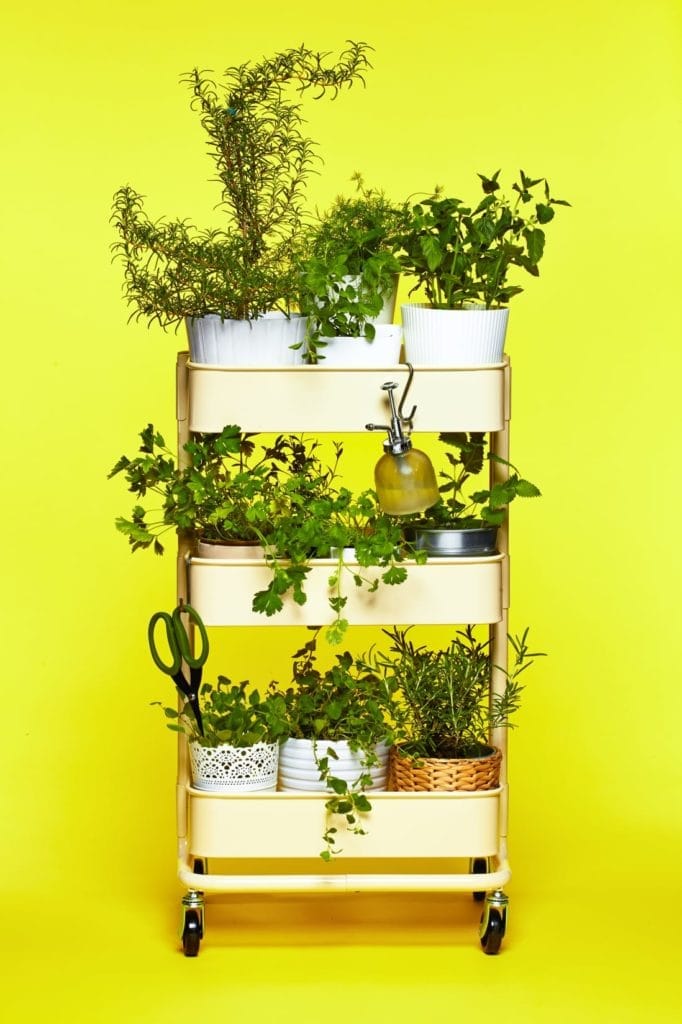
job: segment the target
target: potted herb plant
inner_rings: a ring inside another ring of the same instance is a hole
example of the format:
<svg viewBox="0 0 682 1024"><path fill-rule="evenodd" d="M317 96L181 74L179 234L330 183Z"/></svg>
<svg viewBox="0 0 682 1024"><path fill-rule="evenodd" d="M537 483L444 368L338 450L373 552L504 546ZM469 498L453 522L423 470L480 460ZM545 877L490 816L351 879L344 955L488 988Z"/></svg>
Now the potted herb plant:
<svg viewBox="0 0 682 1024"><path fill-rule="evenodd" d="M234 683L226 676L219 676L217 684L205 683L200 688L200 700L203 734L198 730L195 718L187 700L181 710L154 703L163 707L169 729L186 734L188 739L193 786L198 789L224 793L275 791L277 783L279 744L287 732L284 701L274 688L262 697L257 689L247 690L248 682Z"/></svg>
<svg viewBox="0 0 682 1024"><path fill-rule="evenodd" d="M536 497L541 493L533 483L521 477L515 468L492 452L486 452L486 437L483 433L443 432L437 436L448 447L445 453L446 469L437 474L444 481L439 487L442 498L422 515L413 518L405 528L406 537L416 550L440 557L473 557L490 555L496 553L497 531L506 518L508 505L518 497ZM491 486L471 491L465 486L482 471L487 459L501 463L512 470L506 479Z"/></svg>
<svg viewBox="0 0 682 1024"><path fill-rule="evenodd" d="M375 492L369 488L355 495L348 487L335 485L313 496L305 505L291 506L288 515L282 517L272 526L277 546L288 551L291 562L303 568L310 564L311 551L318 558L332 558L335 562L329 578L329 603L335 617L326 631L326 639L333 644L340 643L349 624L343 612L347 603L346 582L374 593L380 585L395 586L407 580L407 569L403 563L406 553L400 522L382 511ZM271 613L281 608L275 579L272 587L260 596L265 612ZM418 563L426 560L426 552L416 552L415 559ZM337 444L337 458L343 451Z"/></svg>
<svg viewBox="0 0 682 1024"><path fill-rule="evenodd" d="M389 655L375 654L374 665L383 667L390 689L397 692L397 745L392 749L390 767L391 789L413 791L494 789L499 783L501 752L491 745L492 730L502 727L513 727L510 718L518 709L523 688L520 677L541 653L528 651L528 628L520 636L508 638L514 653L514 663L506 675L505 687L490 698L490 679L493 668L490 655L490 643L476 638L473 626L457 632L447 648L438 650L422 645L417 647L409 637L409 629L383 630L391 642Z"/></svg>
<svg viewBox="0 0 682 1024"><path fill-rule="evenodd" d="M322 858L326 860L339 851L336 847L337 827L334 823L334 815L342 815L350 832L364 835L362 816L372 809L366 792L385 790L389 749L393 739L393 681L380 671L373 671L364 658L354 658L348 651L336 656L334 664L323 672L316 664L317 632L293 657L293 684L282 693L288 737L281 746L279 784L282 791L329 792L333 794L326 803L327 817Z"/></svg>
<svg viewBox="0 0 682 1024"><path fill-rule="evenodd" d="M251 435L243 434L238 426L228 424L220 434L196 434L184 447L187 465L177 465L161 434L150 424L140 433L141 443L138 454L131 459L123 455L110 472L109 479L122 472L131 491L142 499L152 495L161 502L160 508L146 508L140 504L135 505L130 518L121 517L116 520L116 528L127 536L134 551L152 546L157 554L164 553L160 536L172 529L192 535L201 557L265 557L265 549L271 542L273 518L283 515L288 503L298 505L327 488L333 476L333 470L326 469L317 457L318 442L306 442L295 435L279 435L272 444L256 447Z"/></svg>
<svg viewBox="0 0 682 1024"><path fill-rule="evenodd" d="M303 337L304 323L293 312L298 296L297 261L300 255L306 185L315 159L315 143L304 135L300 104L286 99L287 88L319 98L327 94L334 98L344 86L351 87L369 66L367 44L351 42L335 61L302 46L275 54L272 58L226 69L221 88L197 67L183 77L208 140L220 184L224 223L214 229L199 230L184 219L149 219L141 195L130 186L121 187L114 196L112 220L119 236L113 252L123 261L126 297L135 315L165 327L186 320L192 360L199 362L249 364L291 362L301 358L291 347Z"/></svg>
<svg viewBox="0 0 682 1024"><path fill-rule="evenodd" d="M400 360L401 330L393 321L400 264L397 257L400 236L408 223L408 203L393 204L382 190L366 188L360 175L355 174L357 190L353 197L338 197L310 228L306 247L309 254L302 264L302 284L301 307L308 317L306 340L306 360L313 363L324 360L325 365L392 365Z"/></svg>
<svg viewBox="0 0 682 1024"><path fill-rule="evenodd" d="M537 277L545 245L545 226L554 218L556 206L570 206L566 201L553 198L546 178L533 179L522 171L512 186L513 198L502 195L498 171L490 177L479 174L484 197L475 208L458 199L435 194L414 206L411 219L403 238L403 270L417 278L413 290L423 288L427 302L402 305L406 360L414 364L452 366L492 364L502 362L510 299L522 291L522 286L508 279L513 267Z"/></svg>
<svg viewBox="0 0 682 1024"><path fill-rule="evenodd" d="M173 529L190 536L199 557L263 558L270 574L267 585L253 595L252 609L269 617L281 612L286 594L302 606L306 601L305 583L314 558L334 558L336 562L329 579L329 602L334 618L326 633L330 643L340 643L348 623L343 613L347 600L345 581L374 592L380 584L397 585L406 579L401 524L380 510L373 490L355 494L335 482L343 448L336 442L330 466L319 458L319 442L281 434L270 444L259 446L236 425L226 426L220 434L196 434L184 447L188 465L179 466L161 436L150 423L141 433L140 451L133 459L122 455L108 476L124 475L130 490L146 504L136 503L130 516L116 519L116 528L127 537L133 551L151 547L163 554L162 534ZM352 560L348 548L354 548Z"/></svg>

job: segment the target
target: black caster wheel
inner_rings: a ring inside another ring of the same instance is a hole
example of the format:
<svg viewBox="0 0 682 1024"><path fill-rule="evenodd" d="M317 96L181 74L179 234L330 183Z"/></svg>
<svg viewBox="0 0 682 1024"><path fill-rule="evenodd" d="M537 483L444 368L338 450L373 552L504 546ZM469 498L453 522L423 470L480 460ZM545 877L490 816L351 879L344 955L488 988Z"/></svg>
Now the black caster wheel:
<svg viewBox="0 0 682 1024"><path fill-rule="evenodd" d="M489 912L488 923L485 930L481 935L480 940L483 951L488 955L498 955L505 932L505 922L502 914L497 908L491 908Z"/></svg>
<svg viewBox="0 0 682 1024"><path fill-rule="evenodd" d="M201 941L201 923L199 913L195 910L188 910L185 916L185 920L182 937L183 952L186 957L195 957L198 955Z"/></svg>
<svg viewBox="0 0 682 1024"><path fill-rule="evenodd" d="M475 858L471 860L470 872L474 874L484 874L488 872L489 866L487 858ZM472 895L474 902L483 902L486 894L485 891L473 891Z"/></svg>

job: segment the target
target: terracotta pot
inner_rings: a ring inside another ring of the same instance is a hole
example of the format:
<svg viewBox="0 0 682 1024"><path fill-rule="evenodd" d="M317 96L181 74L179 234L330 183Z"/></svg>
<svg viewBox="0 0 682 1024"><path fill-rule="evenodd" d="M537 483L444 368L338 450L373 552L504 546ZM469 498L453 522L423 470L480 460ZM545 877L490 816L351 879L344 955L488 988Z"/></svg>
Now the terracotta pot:
<svg viewBox="0 0 682 1024"><path fill-rule="evenodd" d="M256 542L240 541L208 542L199 539L196 544L196 553L198 557L210 559L234 559L259 560L264 558L265 554L263 547Z"/></svg>

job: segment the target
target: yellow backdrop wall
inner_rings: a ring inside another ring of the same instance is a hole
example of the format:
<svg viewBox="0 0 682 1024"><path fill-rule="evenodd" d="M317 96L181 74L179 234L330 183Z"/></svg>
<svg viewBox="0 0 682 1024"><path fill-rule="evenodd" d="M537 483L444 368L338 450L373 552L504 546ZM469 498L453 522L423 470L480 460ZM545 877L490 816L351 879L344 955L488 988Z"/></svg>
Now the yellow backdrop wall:
<svg viewBox="0 0 682 1024"><path fill-rule="evenodd" d="M182 1009L223 1005L209 970L233 976L232 1009L249 1005L248 985L259 984L271 1008L288 981L297 1020L315 1019L339 972L349 978L347 992L366 1008L393 992L396 1019L422 1019L450 995L440 904L421 901L421 941L436 958L405 960L413 939L382 946L378 904L348 919L334 969L313 949L307 973L290 958L287 946L332 942L320 907L291 915L275 940L239 908L247 946L208 960L193 999L172 992L185 961L172 959L140 971L122 966L124 953L173 949L175 911L173 792L174 744L148 702L168 695L168 681L153 670L144 633L150 612L173 604L174 560L129 552L112 521L128 507L128 495L105 474L149 420L172 438L174 355L185 339L127 321L119 267L110 265L109 203L115 188L128 182L149 197L149 212L212 223L218 198L201 131L177 78L195 65L217 70L301 43L335 51L347 38L366 39L376 50L366 87L306 110L326 163L311 196L322 203L346 188L356 168L397 198L443 185L450 194L473 196L477 171L547 175L556 194L573 202L550 227L542 274L513 305L508 346L514 365L513 455L545 497L513 511L512 626L530 623L537 643L551 655L535 673L512 743L512 849L519 946L525 939L522 903L570 892L572 938L561 955L586 969L585 936L622 929L635 901L648 944L641 984L628 990L617 952L594 970L609 977L601 1020L670 1019L671 938L656 955L657 932L642 892L666 894L680 882L671 872L681 853L679 728L680 426L680 126L682 14L678 0L576 0L570 5L435 0L419 9L349 0L342 6L264 1L252 10L207 0L119 0L117 4L37 1L4 14L1 269L6 354L2 408L4 694L2 879L6 950L16 964L18 1020L61 1006L90 1020L173 1018ZM266 646L244 630L222 642L208 669L265 679L278 675L300 635L280 628ZM519 1019L560 1020L559 981L546 981L543 999L528 999L514 970L512 941L503 979ZM467 959L459 996L468 1007L480 1002L483 967ZM377 440L359 447L355 465L371 464ZM67 965L77 951L89 968L78 979ZM263 954L268 962L269 989L251 963ZM354 941L379 949L373 969ZM359 630L350 639L360 649L375 635ZM397 901L408 918L416 903Z"/></svg>

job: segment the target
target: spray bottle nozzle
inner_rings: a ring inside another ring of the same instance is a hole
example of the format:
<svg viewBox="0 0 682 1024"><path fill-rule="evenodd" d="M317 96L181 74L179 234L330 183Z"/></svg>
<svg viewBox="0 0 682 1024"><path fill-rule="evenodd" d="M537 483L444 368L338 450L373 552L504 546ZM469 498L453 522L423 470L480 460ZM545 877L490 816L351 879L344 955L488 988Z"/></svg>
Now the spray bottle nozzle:
<svg viewBox="0 0 682 1024"><path fill-rule="evenodd" d="M381 385L381 389L388 394L391 413L391 425L366 424L366 429L370 431L379 430L387 430L388 437L384 444L384 450L392 454L400 454L411 449L411 442L409 436L413 428L413 421L417 406L413 407L408 417L403 414L403 406L412 382L414 371L413 366L408 362L408 379L398 406L396 407L394 392L399 386L398 382L388 381Z"/></svg>

